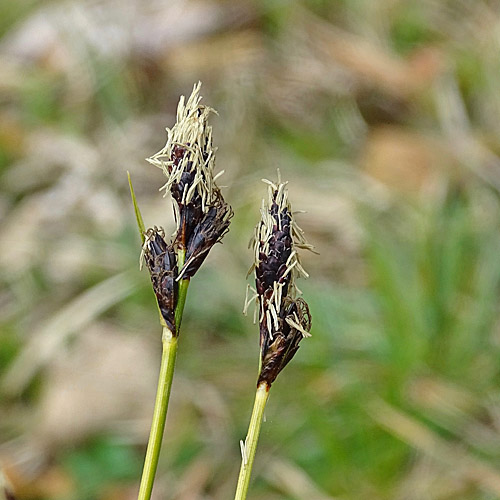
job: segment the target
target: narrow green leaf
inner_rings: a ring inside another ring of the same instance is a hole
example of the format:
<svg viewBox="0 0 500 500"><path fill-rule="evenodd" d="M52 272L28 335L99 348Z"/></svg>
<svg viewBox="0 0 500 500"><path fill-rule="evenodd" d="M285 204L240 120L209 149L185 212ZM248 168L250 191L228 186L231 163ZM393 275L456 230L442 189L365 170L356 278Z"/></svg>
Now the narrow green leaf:
<svg viewBox="0 0 500 500"><path fill-rule="evenodd" d="M134 207L135 214L138 227L142 242L143 244L145 240L145 227L141 213L139 208L137 202L130 175L131 174L127 171L128 180L130 189L131 196Z"/></svg>

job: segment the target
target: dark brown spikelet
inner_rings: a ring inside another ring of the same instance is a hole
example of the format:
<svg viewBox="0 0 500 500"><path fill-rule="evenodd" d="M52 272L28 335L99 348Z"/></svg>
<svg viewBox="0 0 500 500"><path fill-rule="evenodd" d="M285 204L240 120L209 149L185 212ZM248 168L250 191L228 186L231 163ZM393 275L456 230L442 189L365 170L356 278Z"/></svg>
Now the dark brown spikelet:
<svg viewBox="0 0 500 500"><path fill-rule="evenodd" d="M255 230L254 239L256 290L256 297L259 308L260 344L261 348L261 367L258 383L266 383L269 387L283 369L297 352L301 339L310 335L311 318L307 304L303 299L296 297L298 291L295 285L295 278L308 275L301 266L297 250L299 248L313 249L305 239L302 231L295 222L289 201L285 183L280 181L276 184L266 181L269 185L268 203L263 203L261 210L261 220Z"/></svg>
<svg viewBox="0 0 500 500"><path fill-rule="evenodd" d="M269 213L272 218L272 229L268 237L267 241L259 241L259 262L255 269L257 293L261 296L268 300L271 298L274 288L275 283L282 285L282 292L285 297L287 295L289 283L292 277L291 273L285 274L287 271L287 263L292 251L293 243L291 233L291 214L286 206L280 210L276 200L277 191L275 191Z"/></svg>
<svg viewBox="0 0 500 500"><path fill-rule="evenodd" d="M258 385L265 381L269 387L278 375L293 357L299 348L299 343L305 336L303 332L309 332L311 327L311 317L307 303L301 297L294 300L288 299L288 304L284 307L283 312L284 318L280 317L278 321L280 329L274 333L272 338L268 333L266 321L261 322L261 341L262 363L258 381ZM293 324L299 325L300 329L296 328ZM296 322L298 316L299 322Z"/></svg>
<svg viewBox="0 0 500 500"><path fill-rule="evenodd" d="M178 292L177 269L177 264L176 255L172 245L166 243L162 230L155 227L146 232L143 250L145 262L150 273L153 289L155 293L161 314L172 334L176 337L175 316L175 310L177 303Z"/></svg>
<svg viewBox="0 0 500 500"><path fill-rule="evenodd" d="M208 117L214 110L200 104L201 98L199 94L200 84L196 84L187 102L182 97L179 103L176 123L172 129L168 131L168 139L164 148L147 161L162 169L168 180L162 188L171 193L174 203L174 213L177 225L177 230L174 242L175 248L186 249L186 265L181 274L182 279L188 279L194 275L214 244L219 242L228 229L233 212L225 201L215 181L218 176L214 176L215 150L212 143L212 128L208 124Z"/></svg>
<svg viewBox="0 0 500 500"><path fill-rule="evenodd" d="M230 220L233 215L231 207L220 197L219 202L210 208L207 213L203 214L201 221L196 225L188 243L186 251L186 261L180 275L183 279L190 278L195 274L205 259L211 249L216 243L221 241L222 238L229 229Z"/></svg>
<svg viewBox="0 0 500 500"><path fill-rule="evenodd" d="M192 234L194 229L199 222L203 214L202 207L202 201L199 193L195 192L192 198L187 202L183 201L183 195L195 183L196 175L192 160L184 161L187 151L186 147L178 145L174 145L171 155L171 163L167 165L167 169L170 175L173 170L183 167L183 171L178 182L173 182L170 190L171 194L177 205L175 212L176 220L178 228L176 236L176 241L181 248L186 248L188 242Z"/></svg>

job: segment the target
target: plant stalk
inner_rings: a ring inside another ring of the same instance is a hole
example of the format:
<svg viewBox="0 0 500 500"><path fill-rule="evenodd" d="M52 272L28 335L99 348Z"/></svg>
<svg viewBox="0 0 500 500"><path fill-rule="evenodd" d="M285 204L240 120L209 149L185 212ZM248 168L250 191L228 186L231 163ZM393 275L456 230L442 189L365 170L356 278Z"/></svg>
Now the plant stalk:
<svg viewBox="0 0 500 500"><path fill-rule="evenodd" d="M163 346L161 365L156 398L151 429L140 486L138 500L150 500L157 467L164 430L176 356L178 343L176 338L164 326L162 342Z"/></svg>
<svg viewBox="0 0 500 500"><path fill-rule="evenodd" d="M176 358L179 332L189 284L190 280L181 280L179 284L177 305L175 311L175 318L176 336L167 328L160 313L160 321L163 327L162 342L162 356L156 397L151 428L141 480L139 491L138 500L150 500L158 463L164 431L169 400ZM183 266L185 258L185 251L179 251L178 262L179 270Z"/></svg>
<svg viewBox="0 0 500 500"><path fill-rule="evenodd" d="M188 288L190 281L189 279L184 279L179 282L178 297L178 302L175 311L175 321L177 333L177 337L179 334L180 328L186 299L187 293Z"/></svg>
<svg viewBox="0 0 500 500"><path fill-rule="evenodd" d="M242 451L242 461L234 500L245 500L247 495L258 440L265 407L269 396L269 387L266 383L262 383L257 387L255 399L247 435Z"/></svg>

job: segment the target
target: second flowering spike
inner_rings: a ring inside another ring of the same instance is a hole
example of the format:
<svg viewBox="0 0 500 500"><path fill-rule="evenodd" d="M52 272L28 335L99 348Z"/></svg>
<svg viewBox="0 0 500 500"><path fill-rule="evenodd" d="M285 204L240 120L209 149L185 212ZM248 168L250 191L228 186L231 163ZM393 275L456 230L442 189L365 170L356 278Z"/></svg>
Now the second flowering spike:
<svg viewBox="0 0 500 500"><path fill-rule="evenodd" d="M255 230L253 244L255 260L256 296L258 307L260 332L261 366L258 384L265 383L270 386L281 371L292 358L298 349L301 338L310 336L311 318L307 303L301 298L297 298L298 292L294 280L301 275L308 277L301 264L297 250L300 248L312 250L312 246L306 240L302 231L295 221L288 198L287 185L279 180L275 183L265 180L269 187L267 204L264 200L261 210L261 219Z"/></svg>

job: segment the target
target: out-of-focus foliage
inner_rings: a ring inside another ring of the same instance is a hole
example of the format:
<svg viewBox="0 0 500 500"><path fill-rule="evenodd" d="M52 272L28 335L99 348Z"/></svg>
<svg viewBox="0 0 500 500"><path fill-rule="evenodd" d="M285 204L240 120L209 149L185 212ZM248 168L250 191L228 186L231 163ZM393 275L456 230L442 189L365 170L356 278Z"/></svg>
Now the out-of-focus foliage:
<svg viewBox="0 0 500 500"><path fill-rule="evenodd" d="M211 254L189 289L164 445L155 493L157 499L231 499L239 465L239 441L245 434L257 374L258 330L242 314L246 273L253 257L247 246L265 188L259 179L275 176L276 167L287 178L294 207L307 210L298 220L320 253L302 259L312 278L301 285L313 316L313 333L273 388L257 456L250 497L254 499L487 499L500 497L500 339L499 335L500 233L500 95L498 91L500 4L497 0L431 0L255 1L19 1L0 4L0 461L4 473L20 500L127 500L135 497L150 422L160 353L160 329L148 276L137 268L140 246L125 171L130 171L146 225L174 226L169 204L158 191L165 178L143 160L165 144L165 127L173 124L177 99L201 79L204 100L220 112L212 121L226 196L236 212L229 235Z"/></svg>

